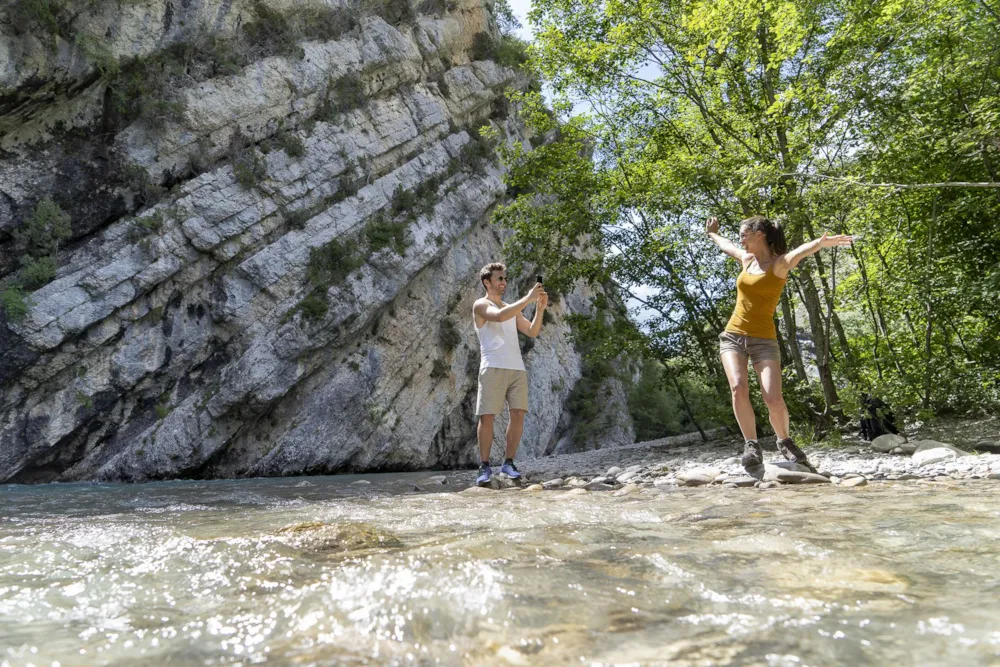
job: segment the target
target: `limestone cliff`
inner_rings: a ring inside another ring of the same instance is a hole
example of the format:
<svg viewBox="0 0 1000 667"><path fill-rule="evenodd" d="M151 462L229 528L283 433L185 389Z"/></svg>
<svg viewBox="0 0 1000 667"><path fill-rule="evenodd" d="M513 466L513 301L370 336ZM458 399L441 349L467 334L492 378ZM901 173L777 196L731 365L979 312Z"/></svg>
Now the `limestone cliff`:
<svg viewBox="0 0 1000 667"><path fill-rule="evenodd" d="M492 125L504 141L525 140L507 109L504 88L525 85L517 71L492 59L499 38L489 5L482 0L345 2L334 0L13 0L0 13L0 286L0 481L111 480L255 476L465 465L477 460L473 413L479 356L470 316L478 267L501 254L501 234L489 222L491 210L503 194L502 172L478 127ZM521 449L529 456L552 452L573 428L566 401L582 369L562 314L588 308L588 294L579 291L553 305L553 320L526 353L532 404ZM631 442L631 422L624 411L613 425L616 441Z"/></svg>

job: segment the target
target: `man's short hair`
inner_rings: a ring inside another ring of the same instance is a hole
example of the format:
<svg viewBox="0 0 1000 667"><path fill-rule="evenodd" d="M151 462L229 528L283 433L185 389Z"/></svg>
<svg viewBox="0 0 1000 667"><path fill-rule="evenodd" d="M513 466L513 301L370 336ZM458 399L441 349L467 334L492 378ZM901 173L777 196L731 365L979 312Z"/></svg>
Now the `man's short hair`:
<svg viewBox="0 0 1000 667"><path fill-rule="evenodd" d="M492 279L493 272L498 271L506 271L506 266L502 263L494 262L484 266L480 271L479 276L481 284L485 287L484 282Z"/></svg>

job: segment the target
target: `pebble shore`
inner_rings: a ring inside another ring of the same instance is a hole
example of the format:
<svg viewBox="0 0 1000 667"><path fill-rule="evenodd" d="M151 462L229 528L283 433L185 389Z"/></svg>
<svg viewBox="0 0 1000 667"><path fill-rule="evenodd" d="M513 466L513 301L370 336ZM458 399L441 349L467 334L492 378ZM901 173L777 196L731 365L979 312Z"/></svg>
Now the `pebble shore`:
<svg viewBox="0 0 1000 667"><path fill-rule="evenodd" d="M533 459L521 463L522 479L515 481L497 473L490 486L494 489L521 488L533 491L570 489L575 493L607 490L623 496L648 487L661 488L702 486L767 489L796 484L825 484L857 489L870 483L975 479L1000 479L1000 440L985 439L964 449L940 440L884 436L870 443L854 439L839 447L803 447L817 473L795 463L784 461L776 450L773 439L761 439L766 463L749 470L740 465L741 439L728 437L705 443L679 445L669 439L627 446Z"/></svg>

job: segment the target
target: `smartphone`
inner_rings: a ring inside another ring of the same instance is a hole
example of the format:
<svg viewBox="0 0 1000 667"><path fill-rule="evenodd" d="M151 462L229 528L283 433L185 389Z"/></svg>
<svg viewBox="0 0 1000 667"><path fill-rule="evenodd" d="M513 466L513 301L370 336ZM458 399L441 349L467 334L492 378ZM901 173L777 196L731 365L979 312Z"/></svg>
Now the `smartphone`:
<svg viewBox="0 0 1000 667"><path fill-rule="evenodd" d="M536 282L538 283L542 283L543 282L542 277L542 275L538 275L537 278Z"/></svg>

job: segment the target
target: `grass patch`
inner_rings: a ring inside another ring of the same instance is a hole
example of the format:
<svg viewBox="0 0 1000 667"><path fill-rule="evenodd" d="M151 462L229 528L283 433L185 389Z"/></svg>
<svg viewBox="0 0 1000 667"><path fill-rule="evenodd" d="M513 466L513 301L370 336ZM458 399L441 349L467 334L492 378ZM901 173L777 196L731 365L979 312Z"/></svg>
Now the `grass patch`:
<svg viewBox="0 0 1000 667"><path fill-rule="evenodd" d="M312 249L307 270L307 280L316 287L325 288L341 283L351 272L364 264L364 260L359 251L358 244L352 240L341 242L335 239L321 247Z"/></svg>
<svg viewBox="0 0 1000 667"><path fill-rule="evenodd" d="M450 366L441 359L437 357L434 361L432 369L430 373L431 378L436 379L441 379L449 375L451 370Z"/></svg>
<svg viewBox="0 0 1000 667"><path fill-rule="evenodd" d="M482 61L487 60L493 61L502 66L515 69L521 69L528 61L527 42L511 35L504 35L495 39L485 32L479 32L474 35L470 57L474 60Z"/></svg>
<svg viewBox="0 0 1000 667"><path fill-rule="evenodd" d="M305 155L305 144L299 137L286 130L282 130L278 134L276 138L277 143L285 152L290 157L297 158Z"/></svg>
<svg viewBox="0 0 1000 667"><path fill-rule="evenodd" d="M15 281L9 281L0 292L0 305L2 305L5 316L10 321L16 323L23 321L30 309L30 302L21 284Z"/></svg>

